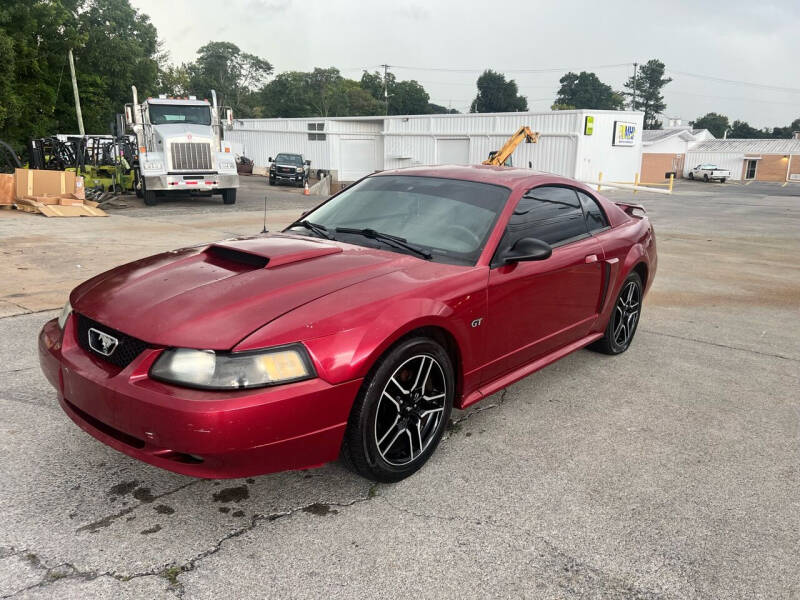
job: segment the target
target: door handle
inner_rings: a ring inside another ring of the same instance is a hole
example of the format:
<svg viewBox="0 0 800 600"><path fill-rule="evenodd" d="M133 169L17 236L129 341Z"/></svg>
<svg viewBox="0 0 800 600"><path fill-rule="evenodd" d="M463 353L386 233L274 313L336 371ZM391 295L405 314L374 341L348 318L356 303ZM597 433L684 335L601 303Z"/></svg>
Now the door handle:
<svg viewBox="0 0 800 600"><path fill-rule="evenodd" d="M598 262L598 258L596 254L590 254L592 255L587 255L585 258L585 263L589 264Z"/></svg>

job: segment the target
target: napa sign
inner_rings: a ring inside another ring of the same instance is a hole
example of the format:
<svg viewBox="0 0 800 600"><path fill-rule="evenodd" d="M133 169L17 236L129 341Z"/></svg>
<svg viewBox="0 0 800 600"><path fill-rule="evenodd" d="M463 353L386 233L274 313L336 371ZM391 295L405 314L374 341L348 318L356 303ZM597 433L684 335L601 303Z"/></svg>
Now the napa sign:
<svg viewBox="0 0 800 600"><path fill-rule="evenodd" d="M614 131L613 146L634 146L636 142L637 128L636 124L634 123L619 121L615 121L614 126Z"/></svg>

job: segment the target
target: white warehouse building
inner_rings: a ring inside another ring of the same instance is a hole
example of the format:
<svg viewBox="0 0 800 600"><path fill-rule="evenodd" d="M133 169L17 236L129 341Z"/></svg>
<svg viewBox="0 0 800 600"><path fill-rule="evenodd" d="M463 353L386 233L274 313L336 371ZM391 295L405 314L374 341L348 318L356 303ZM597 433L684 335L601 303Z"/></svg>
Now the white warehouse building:
<svg viewBox="0 0 800 600"><path fill-rule="evenodd" d="M234 151L253 160L257 172L268 166L268 159L281 152L298 153L311 162L311 168L329 171L341 181L353 181L375 171L423 165L452 164L479 164L488 157L490 151L498 150L512 133L525 125L541 134L537 144L519 144L512 157L514 165L588 181L596 180L602 171L604 181L632 181L641 164L643 114L639 112L588 110L542 112L486 113L361 117L239 119L224 133Z"/></svg>

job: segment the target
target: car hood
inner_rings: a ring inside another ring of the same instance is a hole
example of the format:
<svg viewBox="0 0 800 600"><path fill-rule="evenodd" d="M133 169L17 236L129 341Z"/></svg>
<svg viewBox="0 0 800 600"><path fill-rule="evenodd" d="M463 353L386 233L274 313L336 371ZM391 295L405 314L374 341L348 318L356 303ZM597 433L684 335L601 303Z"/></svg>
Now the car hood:
<svg viewBox="0 0 800 600"><path fill-rule="evenodd" d="M69 299L74 311L107 326L155 345L223 350L228 349L252 332L278 317L318 298L366 280L390 273L418 260L409 256L331 241L284 234L271 235L225 241L206 246L172 251L123 265L87 281L73 291Z"/></svg>

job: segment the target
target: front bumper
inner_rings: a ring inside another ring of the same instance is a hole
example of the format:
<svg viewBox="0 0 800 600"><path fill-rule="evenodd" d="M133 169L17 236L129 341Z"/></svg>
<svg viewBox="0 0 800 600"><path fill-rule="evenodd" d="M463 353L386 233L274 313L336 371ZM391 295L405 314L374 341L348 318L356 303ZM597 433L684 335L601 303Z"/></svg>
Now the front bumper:
<svg viewBox="0 0 800 600"><path fill-rule="evenodd" d="M98 440L130 456L161 468L191 476L207 478L233 478L318 466L337 459L353 401L361 384L360 379L333 386L319 378L292 384L246 391L214 392L176 387L149 379L147 373L160 349L146 349L127 367L121 370L87 353L77 345L75 319L71 316L62 335L55 319L46 323L39 336L40 365L47 379L56 388L61 407L75 423Z"/></svg>
<svg viewBox="0 0 800 600"><path fill-rule="evenodd" d="M213 191L240 187L238 174L196 173L183 173L179 174L143 175L146 189L153 191Z"/></svg>
<svg viewBox="0 0 800 600"><path fill-rule="evenodd" d="M271 180L279 182L285 182L298 183L303 182L306 176L305 173L278 173L274 171L270 171L269 176Z"/></svg>

